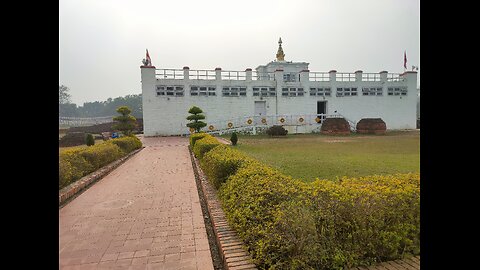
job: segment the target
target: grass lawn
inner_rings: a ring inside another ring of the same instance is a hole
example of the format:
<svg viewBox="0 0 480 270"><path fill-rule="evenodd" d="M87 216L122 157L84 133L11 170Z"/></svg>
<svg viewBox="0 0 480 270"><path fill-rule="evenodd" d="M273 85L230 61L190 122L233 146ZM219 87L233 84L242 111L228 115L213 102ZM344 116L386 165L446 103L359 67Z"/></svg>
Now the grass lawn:
<svg viewBox="0 0 480 270"><path fill-rule="evenodd" d="M420 172L420 131L393 131L383 135L361 135L355 134L347 136L329 136L317 134L305 134L289 135L284 138L271 138L265 135L251 136L245 136L239 135L238 143L235 148L276 168L288 175L309 182L316 178L333 180L343 176L354 177L378 174L385 174L415 172ZM230 136L226 135L221 136L229 140Z"/></svg>

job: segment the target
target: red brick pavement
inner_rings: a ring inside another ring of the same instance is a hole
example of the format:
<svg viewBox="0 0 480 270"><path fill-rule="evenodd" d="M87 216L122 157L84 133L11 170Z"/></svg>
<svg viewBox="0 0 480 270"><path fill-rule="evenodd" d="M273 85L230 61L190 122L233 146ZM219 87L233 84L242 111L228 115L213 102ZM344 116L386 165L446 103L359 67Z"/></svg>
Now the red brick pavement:
<svg viewBox="0 0 480 270"><path fill-rule="evenodd" d="M173 137L159 137L155 138L142 138L145 148L61 209L59 213L60 219L59 229L60 244L59 242L60 269L213 269L212 261L205 227L191 163L187 146L189 141L185 138Z"/></svg>

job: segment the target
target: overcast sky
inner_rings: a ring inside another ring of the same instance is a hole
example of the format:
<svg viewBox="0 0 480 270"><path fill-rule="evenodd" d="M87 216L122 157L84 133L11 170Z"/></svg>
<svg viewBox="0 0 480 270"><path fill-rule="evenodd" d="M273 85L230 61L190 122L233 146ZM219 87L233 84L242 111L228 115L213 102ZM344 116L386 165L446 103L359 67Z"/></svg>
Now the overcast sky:
<svg viewBox="0 0 480 270"><path fill-rule="evenodd" d="M406 50L408 70L413 65L420 66L420 0L243 0L239 1L217 0L184 0L178 1L146 0L59 0L59 83L69 87L73 103L79 105L91 101L103 101L108 98L141 93L140 66L147 48L156 69L167 68L182 69L183 65L194 69L213 69L220 66L223 70L244 70L266 64L275 59L280 36L286 61L308 62L310 71L326 72L333 69L339 72L353 72L360 69L366 72L378 72L384 70L394 73L403 73L403 57Z"/></svg>

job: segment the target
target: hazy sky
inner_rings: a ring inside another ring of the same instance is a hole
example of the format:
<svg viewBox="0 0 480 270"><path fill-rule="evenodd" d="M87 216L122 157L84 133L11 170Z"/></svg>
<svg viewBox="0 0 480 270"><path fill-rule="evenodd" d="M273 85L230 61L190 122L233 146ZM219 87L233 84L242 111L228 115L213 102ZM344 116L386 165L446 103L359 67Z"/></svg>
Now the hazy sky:
<svg viewBox="0 0 480 270"><path fill-rule="evenodd" d="M420 65L420 0L291 0L287 1L259 0L230 1L226 0L182 0L178 1L146 0L127 1L115 0L59 0L59 84L69 86L73 104L81 105L89 101L102 101L108 98L141 93L140 66L147 48L155 67L181 69L184 65L194 69L213 69L220 66L223 70L244 70L266 64L275 59L280 36L286 61L308 61L310 71L328 71L334 69L340 72L353 72L360 69L366 72L378 72L384 70L394 73L403 73L403 56L406 49L408 59L407 66L410 71L412 65Z"/></svg>

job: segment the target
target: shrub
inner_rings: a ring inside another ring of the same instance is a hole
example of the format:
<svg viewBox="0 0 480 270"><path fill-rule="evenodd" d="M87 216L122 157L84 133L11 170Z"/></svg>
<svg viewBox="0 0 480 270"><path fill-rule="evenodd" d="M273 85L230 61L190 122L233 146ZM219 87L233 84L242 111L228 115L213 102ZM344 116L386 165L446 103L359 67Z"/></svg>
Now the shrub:
<svg viewBox="0 0 480 270"><path fill-rule="evenodd" d="M93 166L93 170L97 170L103 166L120 158L126 154L116 145L112 143L108 142L104 142L95 146L89 147L79 153L83 157L87 160L87 162Z"/></svg>
<svg viewBox="0 0 480 270"><path fill-rule="evenodd" d="M203 157L205 153L206 153L215 147L222 144L217 140L217 139L212 136L207 134L207 135L200 139L201 140L196 140L193 149L195 156L201 160Z"/></svg>
<svg viewBox="0 0 480 270"><path fill-rule="evenodd" d="M190 135L190 145L192 148L192 150L194 146L196 141L201 139L207 135L207 133L199 132L201 133L195 133Z"/></svg>
<svg viewBox="0 0 480 270"><path fill-rule="evenodd" d="M74 148L65 150L60 152L59 159L59 187L60 189L77 180L91 172L94 171L93 165L91 164L82 156L79 154L86 148L82 147L77 147L79 148ZM91 147L96 147L95 145Z"/></svg>
<svg viewBox="0 0 480 270"><path fill-rule="evenodd" d="M284 203L293 202L303 197L305 184L300 181L284 175L277 171L256 161L252 160L242 163L236 174L232 175L220 189L219 193L225 213L229 222L247 246L253 258L260 269L277 266L288 265L298 256L294 253L286 255L278 252L280 247L284 247L288 250L294 247L294 243L286 243L292 241L292 237L286 237L282 231L294 229L303 234L304 225L294 228L286 228L279 223L283 210L289 208ZM304 224L308 223L296 222Z"/></svg>
<svg viewBox="0 0 480 270"><path fill-rule="evenodd" d="M95 144L95 140L92 134L88 133L88 135L87 133L85 139L85 143L87 146L91 146Z"/></svg>
<svg viewBox="0 0 480 270"><path fill-rule="evenodd" d="M283 128L283 126L274 125L266 130L266 133L271 136L286 136L288 132L287 130Z"/></svg>
<svg viewBox="0 0 480 270"><path fill-rule="evenodd" d="M129 147L134 144L138 147L138 142L136 142L135 138L129 137L124 137L124 138L113 140L88 147L77 147L60 151L59 158L59 189L64 187L86 175L126 155L126 152L120 148L117 144L120 144ZM132 143L120 143L118 142L130 141Z"/></svg>
<svg viewBox="0 0 480 270"><path fill-rule="evenodd" d="M124 153L125 154L127 154L133 151L142 147L142 142L135 136L124 136L126 137L116 138L108 141L118 146Z"/></svg>
<svg viewBox="0 0 480 270"><path fill-rule="evenodd" d="M59 147L66 147L77 146L85 144L85 133L81 132L70 132L72 133L68 133L59 140Z"/></svg>
<svg viewBox="0 0 480 270"><path fill-rule="evenodd" d="M236 173L237 169L246 161L251 159L244 154L240 152L233 149L226 145L219 145L204 155L201 161L201 166L203 170L207 176L209 181L218 189L222 183L224 183L228 177Z"/></svg>
<svg viewBox="0 0 480 270"><path fill-rule="evenodd" d="M238 141L238 137L236 132L233 132L231 136L230 140L234 146L236 145Z"/></svg>
<svg viewBox="0 0 480 270"><path fill-rule="evenodd" d="M342 178L338 183L322 180L318 180L312 183L310 195L315 216L318 239L318 243L323 251L324 262L321 267L332 269L343 267L352 267L360 265L367 265L376 261L392 260L401 258L405 253L418 254L420 246L420 212L419 174L399 174L387 176L372 176L357 178Z"/></svg>

